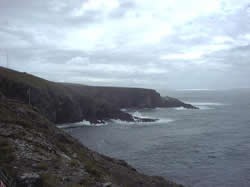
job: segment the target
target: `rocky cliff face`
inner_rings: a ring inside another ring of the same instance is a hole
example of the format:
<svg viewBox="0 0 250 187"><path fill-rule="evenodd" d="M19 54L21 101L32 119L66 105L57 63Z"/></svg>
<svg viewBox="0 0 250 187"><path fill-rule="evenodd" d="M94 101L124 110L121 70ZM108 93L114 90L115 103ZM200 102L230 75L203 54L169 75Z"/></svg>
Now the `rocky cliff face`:
<svg viewBox="0 0 250 187"><path fill-rule="evenodd" d="M83 120L84 119L93 122L97 122L97 120L104 120L112 118L117 119L132 121L133 120L132 116L128 114L123 112L117 107L109 103L102 98L90 95L87 91L89 87L81 86L82 85L64 84L51 82L25 73L22 73L3 68L0 68L0 90L2 93L10 98L16 99L25 103L29 103L37 108L40 112L42 114L52 121L58 123L74 122Z"/></svg>
<svg viewBox="0 0 250 187"><path fill-rule="evenodd" d="M10 100L2 97L0 100L0 182L9 183L13 187L82 187L86 186L93 187L154 187L181 187L181 185L171 182L161 177L155 177L147 176L138 172L124 161L107 157L90 150L82 145L76 140L69 135L59 129L51 122L38 113L36 108L12 99Z"/></svg>
<svg viewBox="0 0 250 187"><path fill-rule="evenodd" d="M174 98L164 99L154 90L148 89L130 88L108 87L97 87L74 84L67 84L51 82L28 74L15 71L4 68L0 68L0 90L6 97L17 99L25 103L29 103L34 106L45 116L50 120L56 123L64 123L80 121L84 119L93 122L97 122L101 120L114 119L118 119L128 121L132 121L134 120L132 116L119 110L122 108L141 108L148 107L146 108L163 107L177 107L181 106L189 108L195 108L192 106L184 103Z"/></svg>
<svg viewBox="0 0 250 187"><path fill-rule="evenodd" d="M144 107L151 108L156 107L160 105L162 101L162 99L159 93L158 93L154 90L150 89L136 88L132 88L112 87L98 87L86 86L85 85L84 90L81 91L96 98L101 98L105 100L106 102L111 103L115 106L119 108L135 108L133 107L140 108L146 108Z"/></svg>

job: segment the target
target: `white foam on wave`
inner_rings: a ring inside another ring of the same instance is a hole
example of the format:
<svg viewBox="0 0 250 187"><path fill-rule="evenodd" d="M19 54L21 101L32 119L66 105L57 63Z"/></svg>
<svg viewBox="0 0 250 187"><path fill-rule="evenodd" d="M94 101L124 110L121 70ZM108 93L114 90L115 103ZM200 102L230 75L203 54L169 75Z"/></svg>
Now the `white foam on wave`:
<svg viewBox="0 0 250 187"><path fill-rule="evenodd" d="M199 108L201 110L207 110L214 109L214 107L218 107L223 106L229 105L228 104L216 102L193 102L185 101L185 102L195 106ZM186 110L182 108L183 107L174 108L177 110Z"/></svg>
<svg viewBox="0 0 250 187"><path fill-rule="evenodd" d="M140 122L142 121L129 122L116 119L112 119L111 121L112 123L126 126L144 126L155 125L165 123L169 123L175 121L174 119L166 118L162 118L155 121L151 122Z"/></svg>
<svg viewBox="0 0 250 187"><path fill-rule="evenodd" d="M162 118L160 119L156 122L163 123L167 123L174 122L176 120L169 118Z"/></svg>
<svg viewBox="0 0 250 187"><path fill-rule="evenodd" d="M182 106L180 107L176 107L173 109L178 110L188 110L188 109Z"/></svg>
<svg viewBox="0 0 250 187"><path fill-rule="evenodd" d="M118 119L111 119L110 122L112 123L124 125L131 125L135 124L135 122L129 121L125 121Z"/></svg>
<svg viewBox="0 0 250 187"><path fill-rule="evenodd" d="M209 110L214 109L214 108L203 105L199 105L201 106L198 106L200 110Z"/></svg>
<svg viewBox="0 0 250 187"><path fill-rule="evenodd" d="M166 118L160 118L155 121L149 122L135 121L131 122L119 120L117 119L112 119L104 122L102 121L98 121L100 122L95 124L85 120L79 122L68 124L57 125L57 127L63 129L71 128L84 127L82 126L96 127L105 126L111 123L129 126L134 125L144 126L151 125L166 123L169 123L175 121L174 119ZM134 111L136 112L128 112L134 117L135 117L143 119L154 119L154 117L147 116L143 114L138 111ZM139 120L135 118L133 118L136 120Z"/></svg>
<svg viewBox="0 0 250 187"><path fill-rule="evenodd" d="M159 123L157 124L162 123L169 123L175 121L174 119L166 118L160 118L160 119L150 116L145 115L139 112L140 111L136 111L133 113L131 113L132 116L144 119L146 118L151 119L157 119L156 121L150 122L144 122L138 121L135 123L140 125L142 124L147 125L154 124Z"/></svg>
<svg viewBox="0 0 250 187"><path fill-rule="evenodd" d="M204 105L194 105L196 106L201 110L207 110L214 109L212 107L208 107L211 105L208 106ZM184 107L175 107L174 109L178 111L180 111L189 110L189 111L191 110Z"/></svg>
<svg viewBox="0 0 250 187"><path fill-rule="evenodd" d="M72 128L81 127L85 126L98 127L108 125L108 123L106 122L99 121L101 122L94 124L96 123L92 123L88 121L84 120L83 121L74 123L68 124L57 125L57 127L61 129Z"/></svg>
<svg viewBox="0 0 250 187"><path fill-rule="evenodd" d="M144 115L138 111L134 111L136 112L130 113L133 117L142 118L151 118L151 117Z"/></svg>
<svg viewBox="0 0 250 187"><path fill-rule="evenodd" d="M187 102L189 103L196 106L222 106L227 105L227 104L215 102Z"/></svg>

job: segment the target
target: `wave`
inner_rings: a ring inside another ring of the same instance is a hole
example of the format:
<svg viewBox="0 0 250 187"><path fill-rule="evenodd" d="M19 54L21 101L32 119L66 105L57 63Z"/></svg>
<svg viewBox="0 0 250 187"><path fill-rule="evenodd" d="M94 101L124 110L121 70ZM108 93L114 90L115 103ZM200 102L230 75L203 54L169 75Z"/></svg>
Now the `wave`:
<svg viewBox="0 0 250 187"><path fill-rule="evenodd" d="M169 123L175 121L174 119L166 118L163 118L159 119L153 122L143 122L139 121L129 122L116 119L109 120L112 122L112 123L126 126L147 126L160 124L165 123Z"/></svg>
<svg viewBox="0 0 250 187"><path fill-rule="evenodd" d="M162 118L157 121L159 123L167 123L174 122L176 120L169 118Z"/></svg>
<svg viewBox="0 0 250 187"><path fill-rule="evenodd" d="M74 128L86 126L96 127L105 126L109 124L106 122L101 122L101 121L98 123L92 123L88 121L84 120L83 121L74 123L68 124L57 125L57 127L61 129Z"/></svg>
<svg viewBox="0 0 250 187"><path fill-rule="evenodd" d="M178 110L188 110L188 109L182 106L180 107L176 107L173 109Z"/></svg>
<svg viewBox="0 0 250 187"><path fill-rule="evenodd" d="M216 102L193 102L185 101L185 102L198 107L200 110L207 110L214 109L214 107L224 106L228 105L228 104ZM178 107L174 109L177 110L188 110L183 107Z"/></svg>
<svg viewBox="0 0 250 187"><path fill-rule="evenodd" d="M150 124L163 123L169 123L175 121L174 119L168 118L159 118L159 119L152 116L148 116L143 114L138 111L136 111L132 113L129 113L134 117L145 119L145 118L150 119L157 119L156 121L150 122L145 122L137 121L134 123L139 124L148 124L146 125Z"/></svg>
<svg viewBox="0 0 250 187"><path fill-rule="evenodd" d="M138 111L132 112L134 113L130 112L130 113L133 117L140 118L147 118L151 119L153 117L151 117L144 115Z"/></svg>
<svg viewBox="0 0 250 187"><path fill-rule="evenodd" d="M228 105L224 103L212 102L187 102L189 103L196 106L221 106Z"/></svg>
<svg viewBox="0 0 250 187"><path fill-rule="evenodd" d="M84 120L80 122L73 123L67 124L57 125L57 127L61 129L76 128L85 126L94 127L107 126L105 125L113 124L128 125L126 126L134 125L143 126L159 124L165 123L169 123L174 121L176 120L168 118L163 118L157 119L157 120L152 122L148 122L136 121L137 120L136 117L139 118L150 119L154 119L154 117L152 117L144 115L138 111L134 111L136 112L130 112L130 114L134 117L135 121L130 122L126 121L119 120L117 119L113 119L105 121L101 121L98 123L92 123L88 121Z"/></svg>
<svg viewBox="0 0 250 187"><path fill-rule="evenodd" d="M201 110L208 110L213 109L213 108L203 105L195 105ZM190 111L191 110L183 107L175 107L174 109L179 111L188 110Z"/></svg>
<svg viewBox="0 0 250 187"><path fill-rule="evenodd" d="M199 108L201 110L209 110L214 109L214 108L203 105L200 105Z"/></svg>

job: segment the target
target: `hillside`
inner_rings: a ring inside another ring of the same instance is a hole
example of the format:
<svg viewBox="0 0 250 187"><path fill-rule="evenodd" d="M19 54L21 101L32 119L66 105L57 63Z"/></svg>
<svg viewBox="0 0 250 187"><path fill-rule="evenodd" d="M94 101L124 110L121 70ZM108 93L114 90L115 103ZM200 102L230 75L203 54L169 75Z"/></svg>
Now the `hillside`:
<svg viewBox="0 0 250 187"><path fill-rule="evenodd" d="M174 187L181 186L160 177L151 177L139 173L133 168L123 161L110 158L99 154L85 147L69 135L59 129L51 122L38 113L34 107L24 104L12 99L8 99L1 94L0 95L0 182L5 180L5 182L12 183L12 187L79 187L83 186L108 187L135 187L140 186L151 187ZM6 175L8 176L6 181Z"/></svg>

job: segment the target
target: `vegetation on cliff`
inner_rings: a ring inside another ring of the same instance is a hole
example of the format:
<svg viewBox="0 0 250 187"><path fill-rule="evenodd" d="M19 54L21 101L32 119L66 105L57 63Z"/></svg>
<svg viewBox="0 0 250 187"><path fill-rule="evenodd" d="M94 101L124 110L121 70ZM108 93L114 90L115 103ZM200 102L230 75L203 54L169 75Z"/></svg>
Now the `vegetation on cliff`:
<svg viewBox="0 0 250 187"><path fill-rule="evenodd" d="M1 96L0 101L0 168L4 169L12 179L16 179L18 187L59 187L102 186L127 187L146 186L172 187L181 186L160 177L151 177L139 173L133 168L123 161L110 158L99 154L85 147L72 137L56 127L54 124L37 112L35 107Z"/></svg>

